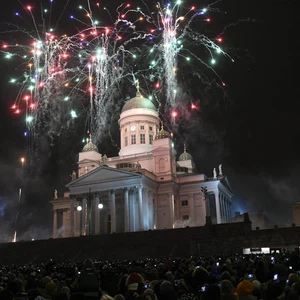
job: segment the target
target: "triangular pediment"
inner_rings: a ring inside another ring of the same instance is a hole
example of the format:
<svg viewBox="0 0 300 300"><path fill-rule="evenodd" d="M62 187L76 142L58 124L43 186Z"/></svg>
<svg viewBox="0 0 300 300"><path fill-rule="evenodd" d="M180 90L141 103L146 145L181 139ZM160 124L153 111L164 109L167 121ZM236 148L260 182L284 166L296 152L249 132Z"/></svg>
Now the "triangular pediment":
<svg viewBox="0 0 300 300"><path fill-rule="evenodd" d="M100 161L98 160L92 159L88 159L86 158L77 162L81 164L84 163L89 163L94 162L98 164L100 164Z"/></svg>
<svg viewBox="0 0 300 300"><path fill-rule="evenodd" d="M101 166L86 174L73 181L72 181L65 186L69 188L81 185L84 185L96 183L101 183L131 179L135 178L139 178L143 175L133 172L131 172L113 168L111 168L107 166Z"/></svg>

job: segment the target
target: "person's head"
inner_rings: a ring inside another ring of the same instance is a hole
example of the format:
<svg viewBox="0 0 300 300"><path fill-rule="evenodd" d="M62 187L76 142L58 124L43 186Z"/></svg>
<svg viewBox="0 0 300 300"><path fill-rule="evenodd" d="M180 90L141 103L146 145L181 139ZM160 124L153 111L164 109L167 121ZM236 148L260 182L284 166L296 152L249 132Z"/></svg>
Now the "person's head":
<svg viewBox="0 0 300 300"><path fill-rule="evenodd" d="M237 292L238 296L247 296L252 294L253 288L253 284L248 280L244 280L240 282L237 287Z"/></svg>
<svg viewBox="0 0 300 300"><path fill-rule="evenodd" d="M300 280L299 276L295 273L290 273L288 277L288 285L291 286L294 284L292 283L300 282Z"/></svg>
<svg viewBox="0 0 300 300"><path fill-rule="evenodd" d="M127 290L130 291L137 292L139 295L143 290L144 292L144 280L142 276L138 273L132 273L126 278L126 282Z"/></svg>
<svg viewBox="0 0 300 300"><path fill-rule="evenodd" d="M230 280L224 279L226 280L222 280L220 288L221 290L221 294L232 294L233 290L233 286Z"/></svg>
<svg viewBox="0 0 300 300"><path fill-rule="evenodd" d="M252 280L253 289L252 294L255 296L259 296L261 292L261 284L258 280L254 280L253 282Z"/></svg>

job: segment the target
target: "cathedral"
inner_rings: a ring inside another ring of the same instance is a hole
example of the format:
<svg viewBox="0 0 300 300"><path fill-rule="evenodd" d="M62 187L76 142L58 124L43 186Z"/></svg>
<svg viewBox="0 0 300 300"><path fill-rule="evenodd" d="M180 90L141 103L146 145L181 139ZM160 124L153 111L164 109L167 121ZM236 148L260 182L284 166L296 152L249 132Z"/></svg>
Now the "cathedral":
<svg viewBox="0 0 300 300"><path fill-rule="evenodd" d="M149 99L142 97L138 87L136 97L127 101L122 109L119 120L120 134L120 146L119 156L109 157L100 153L97 146L92 142L92 136L79 154L78 165L78 179L75 171L72 175L72 181L66 185L69 191L65 193L64 197L58 198L56 190L54 198L51 202L53 206L53 238L57 238L152 230L160 230L190 226L204 226L206 221L206 216L210 216L213 224L227 223L232 221L232 215L231 208L233 195L228 180L222 173L222 165L218 169L218 174L215 168L212 177L197 173L192 156L188 153L185 146L182 153L177 160L172 137L164 128L160 121L156 106Z"/></svg>

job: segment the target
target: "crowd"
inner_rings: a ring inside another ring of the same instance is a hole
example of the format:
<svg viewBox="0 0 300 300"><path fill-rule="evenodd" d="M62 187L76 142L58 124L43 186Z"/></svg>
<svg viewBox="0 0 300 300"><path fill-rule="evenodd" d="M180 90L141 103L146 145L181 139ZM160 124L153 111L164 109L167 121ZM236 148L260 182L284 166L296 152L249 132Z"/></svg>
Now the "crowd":
<svg viewBox="0 0 300 300"><path fill-rule="evenodd" d="M276 253L268 255L240 255L236 254L228 257L221 256L155 259L148 259L132 261L94 261L87 259L83 262L56 262L51 260L44 264L8 265L0 267L0 300L41 300L45 299L58 300L108 300L112 299L125 300L139 299L150 300L231 300L251 300L260 299L269 300L282 299L289 300L300 299L300 257L298 253Z"/></svg>

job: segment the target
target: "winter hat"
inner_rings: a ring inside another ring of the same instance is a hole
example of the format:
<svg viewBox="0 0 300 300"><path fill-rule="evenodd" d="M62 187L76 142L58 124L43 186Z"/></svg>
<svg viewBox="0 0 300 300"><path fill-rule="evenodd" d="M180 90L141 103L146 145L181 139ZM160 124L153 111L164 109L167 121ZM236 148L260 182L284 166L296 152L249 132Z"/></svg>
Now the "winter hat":
<svg viewBox="0 0 300 300"><path fill-rule="evenodd" d="M240 296L244 296L251 295L253 290L253 284L248 280L244 280L240 282L237 287L237 294Z"/></svg>
<svg viewBox="0 0 300 300"><path fill-rule="evenodd" d="M49 294L51 294L55 292L56 288L56 284L52 281L51 281L47 283L45 287L46 287L46 292Z"/></svg>
<svg viewBox="0 0 300 300"><path fill-rule="evenodd" d="M162 296L171 294L174 291L173 286L171 282L165 280L165 281L162 282L160 286L160 295Z"/></svg>
<svg viewBox="0 0 300 300"><path fill-rule="evenodd" d="M144 280L142 276L140 274L136 273L132 273L127 277L126 282L126 283L128 290L137 291L140 283L144 282Z"/></svg>

